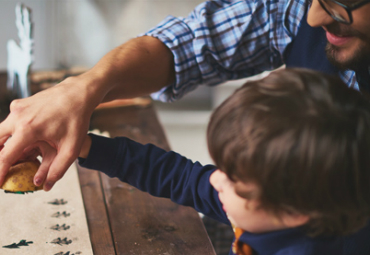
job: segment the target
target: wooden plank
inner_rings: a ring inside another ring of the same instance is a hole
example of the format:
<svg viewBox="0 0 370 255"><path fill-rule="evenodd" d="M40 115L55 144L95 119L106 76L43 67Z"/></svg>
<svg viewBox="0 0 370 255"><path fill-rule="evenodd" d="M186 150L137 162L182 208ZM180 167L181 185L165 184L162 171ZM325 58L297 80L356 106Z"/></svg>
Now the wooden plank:
<svg viewBox="0 0 370 255"><path fill-rule="evenodd" d="M105 176L103 178L104 190L107 200L108 209L112 226L112 232L114 236L117 254L177 254L181 255L198 254L215 254L215 253L200 218L193 208L177 205L168 199L151 197L152 196L116 179Z"/></svg>
<svg viewBox="0 0 370 255"><path fill-rule="evenodd" d="M162 127L158 119L152 104L148 105L135 105L131 106L96 110L92 116L90 124L90 129L99 129L101 132L108 131L111 137L122 136L128 137L140 143L151 143L168 151L170 149Z"/></svg>
<svg viewBox="0 0 370 255"><path fill-rule="evenodd" d="M148 98L136 97L138 98L126 99L120 99L114 100L109 102L101 103L95 109L110 108L125 107L135 105L142 106L144 107L150 104L151 104L151 100Z"/></svg>
<svg viewBox="0 0 370 255"><path fill-rule="evenodd" d="M115 245L117 254L215 254L215 253L199 215L193 208L177 205L168 199L156 198L129 185L103 175L102 180ZM102 109L95 112L91 120L91 127L110 132L111 137L120 136L125 136L144 144L152 143L169 151L167 141L152 105L145 107L132 106L118 109Z"/></svg>
<svg viewBox="0 0 370 255"><path fill-rule="evenodd" d="M82 195L83 197L85 209L89 231L91 241L94 255L112 255L116 254L113 243L113 239L108 218L106 205L105 204L105 198L103 194L101 183L100 173L96 171L86 169L82 167L77 164Z"/></svg>

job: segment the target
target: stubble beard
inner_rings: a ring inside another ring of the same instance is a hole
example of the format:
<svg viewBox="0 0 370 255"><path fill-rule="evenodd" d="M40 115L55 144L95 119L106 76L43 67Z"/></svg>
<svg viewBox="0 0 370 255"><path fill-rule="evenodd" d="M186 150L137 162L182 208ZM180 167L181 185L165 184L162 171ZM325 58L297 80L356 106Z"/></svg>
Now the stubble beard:
<svg viewBox="0 0 370 255"><path fill-rule="evenodd" d="M365 47L360 47L355 50L353 56L350 58L343 61L338 60L338 56L340 49L334 45L328 43L325 49L326 55L329 61L335 66L341 70L352 70L356 71L362 68L367 67L370 65L370 49Z"/></svg>
<svg viewBox="0 0 370 255"><path fill-rule="evenodd" d="M349 36L353 36L362 41L353 51L351 56L344 59L340 59L341 50L344 50L328 42L325 49L328 60L335 66L341 70L352 70L356 71L370 65L370 36L362 32L358 31L354 29L350 26L344 25L336 22L326 26L326 30L331 33L336 35Z"/></svg>
<svg viewBox="0 0 370 255"><path fill-rule="evenodd" d="M343 61L339 60L340 48L336 46L331 44L328 42L325 49L328 60L335 66L339 69L342 70L352 70L356 71L361 69L362 68L370 66L370 44L366 43L368 44L358 47L354 50L353 56Z"/></svg>

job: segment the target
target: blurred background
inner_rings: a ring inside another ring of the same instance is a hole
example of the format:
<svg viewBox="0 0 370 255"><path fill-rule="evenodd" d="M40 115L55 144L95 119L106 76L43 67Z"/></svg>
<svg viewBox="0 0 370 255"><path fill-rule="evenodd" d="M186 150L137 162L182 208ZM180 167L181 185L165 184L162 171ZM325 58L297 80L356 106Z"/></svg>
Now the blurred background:
<svg viewBox="0 0 370 255"><path fill-rule="evenodd" d="M93 66L100 58L113 48L134 37L149 30L162 20L168 15L179 16L187 16L202 0L23 0L21 2L32 9L32 13L34 45L34 62L32 66L32 71L53 70L78 67L88 68ZM220 87L212 88L203 86L176 103L166 104L156 102L159 116L163 124L172 149L192 159L205 164L211 163L206 147L205 134L206 127L211 110L243 82L232 82ZM19 0L0 0L0 71L6 71L7 55L6 43L11 39L18 41L17 29L15 23L15 7Z"/></svg>
<svg viewBox="0 0 370 255"><path fill-rule="evenodd" d="M133 37L150 29L168 15L183 16L188 14L202 0L83 0L0 0L0 69L6 68L6 42L10 39L17 39L17 32L15 24L15 7L18 2L22 2L33 10L35 49L35 58L34 69L59 68L74 66L92 66L105 54L111 49Z"/></svg>

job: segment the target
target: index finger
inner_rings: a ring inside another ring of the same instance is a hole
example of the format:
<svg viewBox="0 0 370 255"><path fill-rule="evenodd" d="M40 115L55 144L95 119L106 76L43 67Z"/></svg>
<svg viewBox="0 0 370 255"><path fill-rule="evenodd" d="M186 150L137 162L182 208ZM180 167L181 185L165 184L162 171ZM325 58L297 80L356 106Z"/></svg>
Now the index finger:
<svg viewBox="0 0 370 255"><path fill-rule="evenodd" d="M27 135L20 135L16 134L10 138L4 147L0 152L0 186L1 186L7 173L8 172L10 167L16 162L22 153L24 149L28 146L33 142L33 138Z"/></svg>

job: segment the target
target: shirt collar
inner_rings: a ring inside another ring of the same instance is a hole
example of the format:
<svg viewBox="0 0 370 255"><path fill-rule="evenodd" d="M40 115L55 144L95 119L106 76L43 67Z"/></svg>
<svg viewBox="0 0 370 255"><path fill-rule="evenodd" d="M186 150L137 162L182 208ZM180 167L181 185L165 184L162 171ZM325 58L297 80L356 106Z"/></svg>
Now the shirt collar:
<svg viewBox="0 0 370 255"><path fill-rule="evenodd" d="M274 254L284 249L291 248L292 244L299 245L306 245L309 238L305 236L300 228L290 228L292 229L287 229L258 234L254 234L249 232L244 232L239 240L246 243L251 246L251 248L257 252L257 254Z"/></svg>

